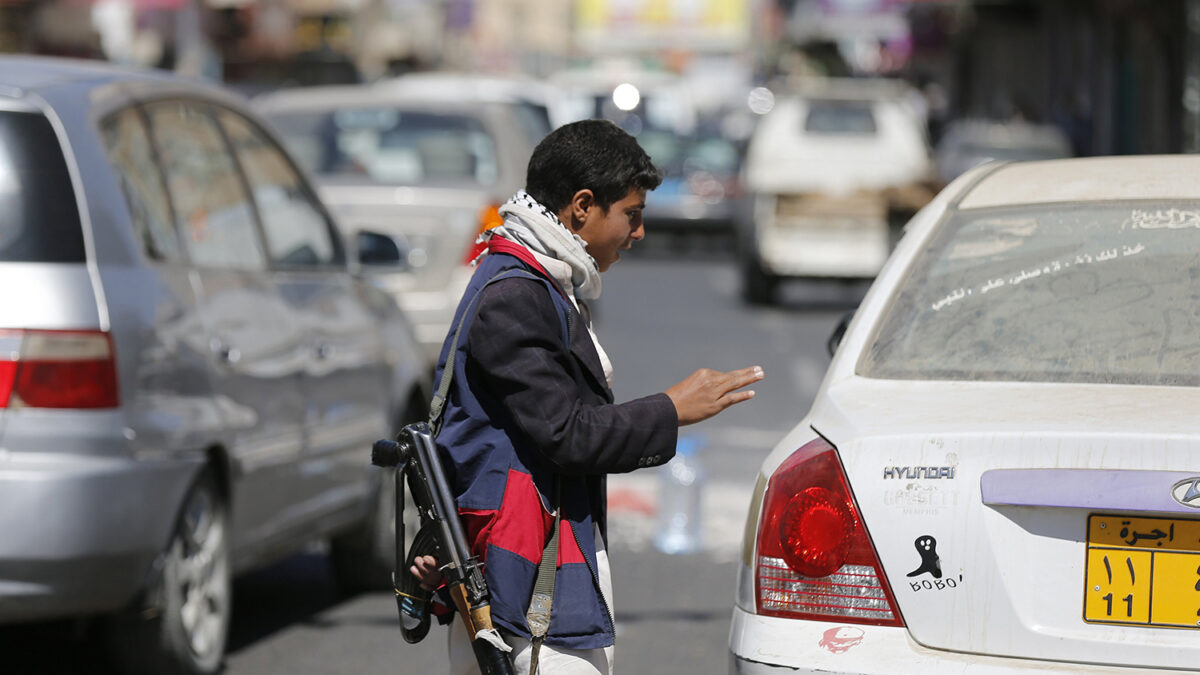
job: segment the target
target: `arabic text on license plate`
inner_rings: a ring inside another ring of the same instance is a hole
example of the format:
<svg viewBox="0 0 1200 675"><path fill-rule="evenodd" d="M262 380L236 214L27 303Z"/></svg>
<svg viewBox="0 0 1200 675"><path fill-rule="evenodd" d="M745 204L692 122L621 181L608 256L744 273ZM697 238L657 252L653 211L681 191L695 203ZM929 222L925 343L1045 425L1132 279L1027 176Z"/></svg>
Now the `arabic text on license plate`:
<svg viewBox="0 0 1200 675"><path fill-rule="evenodd" d="M1088 622L1164 627L1200 628L1200 520L1135 517L1109 514L1091 514L1088 519L1083 619Z"/></svg>

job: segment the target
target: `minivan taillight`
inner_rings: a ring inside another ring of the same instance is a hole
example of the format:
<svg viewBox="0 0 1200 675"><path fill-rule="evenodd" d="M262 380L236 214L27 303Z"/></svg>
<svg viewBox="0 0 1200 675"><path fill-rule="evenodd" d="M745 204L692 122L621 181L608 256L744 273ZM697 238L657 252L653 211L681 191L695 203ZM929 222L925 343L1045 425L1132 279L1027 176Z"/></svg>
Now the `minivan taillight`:
<svg viewBox="0 0 1200 675"><path fill-rule="evenodd" d="M757 613L772 616L903 627L904 623L851 493L835 447L820 438L801 447L778 468L769 481L758 526L755 583Z"/></svg>
<svg viewBox="0 0 1200 675"><path fill-rule="evenodd" d="M118 397L115 355L110 336L102 331L0 330L0 409L21 407L87 409L109 408L118 406Z"/></svg>
<svg viewBox="0 0 1200 675"><path fill-rule="evenodd" d="M493 204L485 207L478 213L478 228L475 239L468 248L463 261L463 265L469 265L475 261L487 246L485 242L479 241L479 236L491 229L504 224L504 218L499 214L499 204Z"/></svg>

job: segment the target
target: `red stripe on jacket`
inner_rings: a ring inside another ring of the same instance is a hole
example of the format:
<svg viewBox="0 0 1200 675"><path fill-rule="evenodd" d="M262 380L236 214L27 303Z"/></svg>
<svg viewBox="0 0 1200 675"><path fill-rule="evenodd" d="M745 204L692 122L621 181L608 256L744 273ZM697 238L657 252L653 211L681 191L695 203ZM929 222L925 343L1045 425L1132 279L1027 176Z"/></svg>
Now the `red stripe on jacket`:
<svg viewBox="0 0 1200 675"><path fill-rule="evenodd" d="M482 562L486 562L487 544L491 544L509 551L536 565L540 563L542 551L554 524L554 517L544 509L536 488L529 474L510 469L501 508L497 510L460 510L460 514L471 550ZM585 559L568 522L564 520L560 522L564 529L559 544L558 565L584 563Z"/></svg>

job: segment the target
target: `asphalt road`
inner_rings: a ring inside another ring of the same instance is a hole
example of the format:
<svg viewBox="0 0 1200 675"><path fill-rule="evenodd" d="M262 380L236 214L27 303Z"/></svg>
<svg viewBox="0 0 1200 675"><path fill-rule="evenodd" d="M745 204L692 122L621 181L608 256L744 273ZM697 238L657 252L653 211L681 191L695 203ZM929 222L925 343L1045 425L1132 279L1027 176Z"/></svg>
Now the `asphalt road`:
<svg viewBox="0 0 1200 675"><path fill-rule="evenodd" d="M682 253L660 250L630 254L604 276L604 296L596 307L596 329L614 364L618 401L664 390L699 367L730 369L759 364L767 371L754 400L680 432L696 441L704 474L701 550L687 555L665 555L653 547L660 482L665 466L610 479L611 546L618 634L616 668L619 673L726 673L728 668L727 639L737 560L748 500L760 461L806 411L828 363L825 340L840 317L859 302L866 285L792 283L783 287L781 304L771 308L748 307L740 299L737 269L721 241ZM421 645L406 645L398 635L394 600L386 593L344 597L335 590L322 552L317 548L237 580L226 675L293 675L343 673L443 673L444 633L436 627ZM86 635L72 623L0 629L1 673L57 675L102 673Z"/></svg>

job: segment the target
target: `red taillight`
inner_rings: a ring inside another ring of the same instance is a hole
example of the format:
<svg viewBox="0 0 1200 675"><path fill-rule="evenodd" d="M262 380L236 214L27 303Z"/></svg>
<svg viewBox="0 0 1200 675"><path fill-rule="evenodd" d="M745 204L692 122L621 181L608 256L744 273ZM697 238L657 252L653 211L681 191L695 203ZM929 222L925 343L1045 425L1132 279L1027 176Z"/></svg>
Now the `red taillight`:
<svg viewBox="0 0 1200 675"><path fill-rule="evenodd" d="M0 407L21 407L91 409L117 407L118 401L116 366L114 352L109 334L98 331L0 331Z"/></svg>
<svg viewBox="0 0 1200 675"><path fill-rule="evenodd" d="M808 577L825 577L837 571L845 561L851 544L854 531L854 516L839 495L820 487L810 487L794 496L784 508L778 528L783 558L791 568Z"/></svg>
<svg viewBox="0 0 1200 675"><path fill-rule="evenodd" d="M16 368L16 364L15 360L0 360L0 408L7 408L8 404L15 379Z"/></svg>
<svg viewBox="0 0 1200 675"><path fill-rule="evenodd" d="M468 248L463 264L471 264L480 254L487 247L485 243L478 241L478 235L503 224L503 218L499 213L499 205L492 204L482 209L479 215L479 228L477 232L476 237Z"/></svg>
<svg viewBox="0 0 1200 675"><path fill-rule="evenodd" d="M835 448L821 439L801 447L776 470L767 487L757 534L758 543L755 576L756 611L764 615L895 626L904 625L875 550L860 519Z"/></svg>

